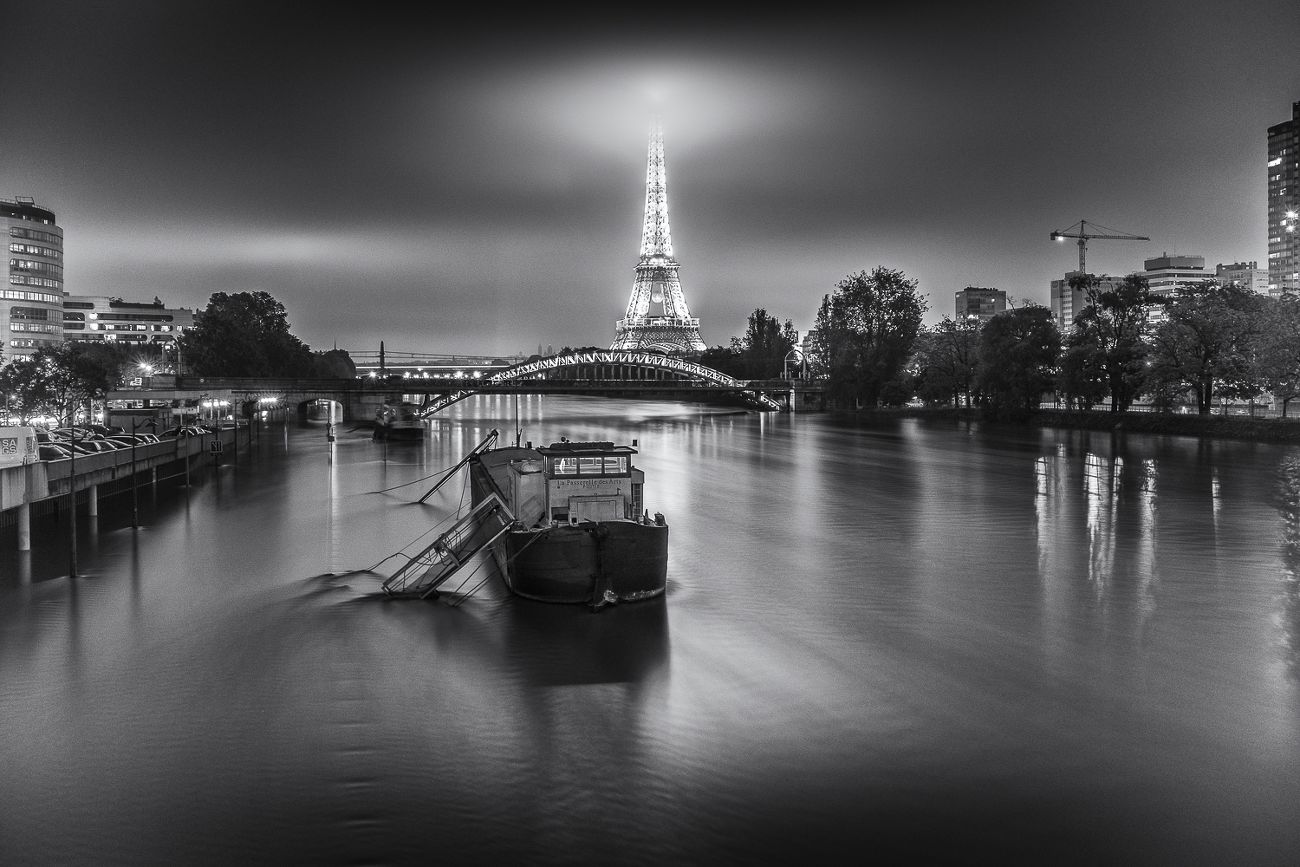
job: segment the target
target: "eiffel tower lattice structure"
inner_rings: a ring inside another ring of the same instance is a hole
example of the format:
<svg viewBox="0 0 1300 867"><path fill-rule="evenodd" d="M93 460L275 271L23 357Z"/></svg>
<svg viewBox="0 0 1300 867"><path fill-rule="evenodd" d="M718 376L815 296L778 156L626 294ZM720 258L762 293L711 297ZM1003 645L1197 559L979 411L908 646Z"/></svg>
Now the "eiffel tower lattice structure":
<svg viewBox="0 0 1300 867"><path fill-rule="evenodd" d="M662 129L657 123L650 136L647 173L645 215L639 261L635 268L635 282L624 318L617 322L615 339L610 348L614 350L656 350L672 354L702 352L706 347L700 335L698 318L691 317L678 276L679 265L674 257L669 225L666 188L666 175Z"/></svg>

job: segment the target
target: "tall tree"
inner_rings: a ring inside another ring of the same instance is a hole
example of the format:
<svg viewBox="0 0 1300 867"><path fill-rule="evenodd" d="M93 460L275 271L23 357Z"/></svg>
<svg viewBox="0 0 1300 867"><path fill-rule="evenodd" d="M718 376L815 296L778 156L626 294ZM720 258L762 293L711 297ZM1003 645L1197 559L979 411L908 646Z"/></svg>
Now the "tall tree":
<svg viewBox="0 0 1300 867"><path fill-rule="evenodd" d="M1261 386L1273 396L1274 401L1280 403L1282 416L1286 417L1289 402L1300 396L1300 296L1288 293L1276 299L1261 299L1261 325L1255 356L1256 373Z"/></svg>
<svg viewBox="0 0 1300 867"><path fill-rule="evenodd" d="M1253 355L1253 344L1260 327L1261 296L1248 289L1234 285L1221 286L1215 280L1179 287L1169 307L1166 320L1158 325L1151 336L1151 380L1154 391L1165 394L1188 392L1193 393L1199 414L1209 414L1216 396L1248 398L1259 392Z"/></svg>
<svg viewBox="0 0 1300 867"><path fill-rule="evenodd" d="M195 315L195 327L181 339L186 368L198 375L240 377L311 377L315 370L315 364L309 348L290 332L284 306L266 291L211 294L207 308Z"/></svg>
<svg viewBox="0 0 1300 867"><path fill-rule="evenodd" d="M39 349L30 358L11 361L0 373L0 388L5 391L9 405L24 421L38 415L53 415L61 425L74 423L79 409L85 408L89 416L92 401L104 399L108 391L120 385L123 367L126 363L127 349L112 344L69 341Z"/></svg>
<svg viewBox="0 0 1300 867"><path fill-rule="evenodd" d="M951 403L955 406L970 405L978 369L980 322L977 318L964 318L957 320L944 316L938 324L922 331L918 338L915 362L917 373L917 392L920 397L930 403Z"/></svg>
<svg viewBox="0 0 1300 867"><path fill-rule="evenodd" d="M7 413L17 416L20 424L25 424L36 417L52 413L54 395L51 385L52 363L42 355L13 359L0 368L0 391L4 396Z"/></svg>
<svg viewBox="0 0 1300 867"><path fill-rule="evenodd" d="M739 346L745 371L744 377L750 379L768 379L780 376L787 355L797 342L797 335L789 318L783 323L770 316L764 308L758 308L749 316L746 333Z"/></svg>
<svg viewBox="0 0 1300 867"><path fill-rule="evenodd" d="M983 326L980 339L980 364L978 380L983 399L995 417L1021 418L1038 409L1044 393L1052 389L1056 379L1060 350L1060 335L1053 316L1047 308L1031 304L996 315Z"/></svg>
<svg viewBox="0 0 1300 867"><path fill-rule="evenodd" d="M1066 351L1062 361L1062 383L1066 392L1096 401L1098 385L1110 396L1111 412L1126 411L1141 391L1146 377L1146 335L1149 310L1154 303L1146 279L1139 276L1129 276L1117 285L1090 275L1081 275L1071 279L1070 287L1083 289L1086 302L1066 338Z"/></svg>
<svg viewBox="0 0 1300 867"><path fill-rule="evenodd" d="M887 387L903 376L921 327L922 316L929 306L919 294L917 281L906 277L901 271L878 267L869 274L864 271L850 275L840 282L832 294L824 296L816 317L816 346L818 366L825 371L832 394L839 400L852 400L870 407L876 407Z"/></svg>

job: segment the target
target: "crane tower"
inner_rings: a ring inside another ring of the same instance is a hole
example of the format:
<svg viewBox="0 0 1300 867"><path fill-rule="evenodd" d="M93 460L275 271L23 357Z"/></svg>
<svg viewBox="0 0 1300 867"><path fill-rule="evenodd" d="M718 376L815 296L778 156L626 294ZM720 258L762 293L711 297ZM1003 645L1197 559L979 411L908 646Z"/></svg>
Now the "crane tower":
<svg viewBox="0 0 1300 867"><path fill-rule="evenodd" d="M1062 242L1067 238L1077 239L1079 250L1079 272L1086 273L1085 262L1087 241L1094 239L1119 240L1150 240L1149 237L1125 233L1092 224L1092 229L1101 229L1101 232L1090 231L1090 225L1082 220L1063 231L1053 231L1050 236L1052 240Z"/></svg>

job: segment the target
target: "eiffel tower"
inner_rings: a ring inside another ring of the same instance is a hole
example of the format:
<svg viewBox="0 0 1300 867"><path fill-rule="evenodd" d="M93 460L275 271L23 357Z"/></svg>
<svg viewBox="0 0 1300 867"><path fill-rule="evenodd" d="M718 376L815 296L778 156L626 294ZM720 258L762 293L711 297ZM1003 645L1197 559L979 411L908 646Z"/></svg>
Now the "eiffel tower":
<svg viewBox="0 0 1300 867"><path fill-rule="evenodd" d="M614 350L655 350L675 354L703 351L706 347L700 335L698 318L691 317L678 276L678 262L674 259L669 227L666 190L666 175L662 128L656 124L650 135L647 174L645 216L639 260L635 268L635 282L624 318L617 322L615 339L610 348Z"/></svg>

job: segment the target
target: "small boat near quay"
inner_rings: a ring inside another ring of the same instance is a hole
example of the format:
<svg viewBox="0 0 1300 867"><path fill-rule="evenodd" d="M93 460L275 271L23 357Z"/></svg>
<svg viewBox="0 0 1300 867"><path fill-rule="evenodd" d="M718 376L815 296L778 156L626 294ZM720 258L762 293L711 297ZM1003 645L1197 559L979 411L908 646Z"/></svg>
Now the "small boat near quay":
<svg viewBox="0 0 1300 867"><path fill-rule="evenodd" d="M520 446L495 448L495 430L435 486L431 493L462 465L467 469L471 494L470 510L428 547L397 570L382 586L386 593L428 597L482 553L510 592L524 598L555 603L585 603L594 607L661 597L666 586L668 526L661 512L651 516L644 504L644 472L633 464L636 447L608 442L573 442L562 440L545 447Z"/></svg>
<svg viewBox="0 0 1300 867"><path fill-rule="evenodd" d="M423 440L425 425L419 415L419 407L415 404L405 401L391 403L386 402L377 410L374 425L373 440Z"/></svg>

